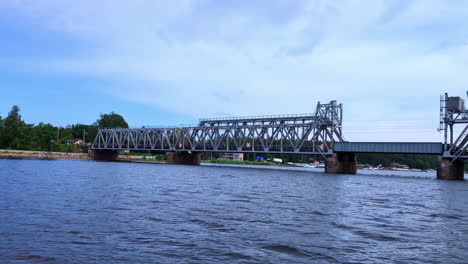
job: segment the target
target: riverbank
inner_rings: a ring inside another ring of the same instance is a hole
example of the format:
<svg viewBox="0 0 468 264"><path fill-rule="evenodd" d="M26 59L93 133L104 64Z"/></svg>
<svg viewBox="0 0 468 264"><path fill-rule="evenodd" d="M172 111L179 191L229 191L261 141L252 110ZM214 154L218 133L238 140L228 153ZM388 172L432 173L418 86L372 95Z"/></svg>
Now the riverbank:
<svg viewBox="0 0 468 264"><path fill-rule="evenodd" d="M16 159L26 158L49 159L82 159L91 160L92 158L86 153L72 153L54 152L38 151L16 150L8 150L0 149L0 158L11 158ZM306 164L298 164L294 163L290 164L278 164L270 162L244 161L224 160L203 160L202 163L216 165L216 164L223 165L244 166L281 167L293 167L316 168ZM117 161L139 162L146 163L159 163L157 164L165 163L165 160L151 158L154 156L126 155L118 155ZM386 168L381 169L364 169L362 170L377 171L399 171ZM402 171L421 172L421 170L410 169ZM433 172L436 170L430 170L427 172ZM315 167L320 169L323 167Z"/></svg>
<svg viewBox="0 0 468 264"><path fill-rule="evenodd" d="M27 158L50 159L91 159L88 154L84 153L71 153L53 152L37 151L15 150L0 150L0 157L9 158Z"/></svg>

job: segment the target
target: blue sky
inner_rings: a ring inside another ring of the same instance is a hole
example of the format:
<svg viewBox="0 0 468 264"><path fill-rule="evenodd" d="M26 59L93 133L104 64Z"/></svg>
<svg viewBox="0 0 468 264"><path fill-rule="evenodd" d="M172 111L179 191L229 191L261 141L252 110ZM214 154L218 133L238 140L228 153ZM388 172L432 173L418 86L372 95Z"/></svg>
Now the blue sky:
<svg viewBox="0 0 468 264"><path fill-rule="evenodd" d="M335 1L247 0L227 1L205 0L156 1L150 0L85 0L77 1L55 0L1 0L0 5L0 114L5 116L13 104L19 105L24 119L32 124L42 121L60 125L94 122L100 114L114 111L123 115L132 126L151 125L171 125L196 123L199 117L300 113L313 112L317 101L339 100L345 106L345 138L351 141L441 141L441 135L437 132L439 95L445 92L465 97L468 81L468 1L456 0L351 0Z"/></svg>

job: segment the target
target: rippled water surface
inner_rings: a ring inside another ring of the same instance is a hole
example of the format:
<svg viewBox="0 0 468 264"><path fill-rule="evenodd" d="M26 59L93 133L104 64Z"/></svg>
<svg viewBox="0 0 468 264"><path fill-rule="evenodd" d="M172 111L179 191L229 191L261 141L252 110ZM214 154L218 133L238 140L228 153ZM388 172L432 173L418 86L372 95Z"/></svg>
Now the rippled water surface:
<svg viewBox="0 0 468 264"><path fill-rule="evenodd" d="M221 167L101 162L73 160L0 160L0 263L425 263L468 263L468 182L437 181L433 176L395 176L353 175L329 175L314 171L276 170Z"/></svg>

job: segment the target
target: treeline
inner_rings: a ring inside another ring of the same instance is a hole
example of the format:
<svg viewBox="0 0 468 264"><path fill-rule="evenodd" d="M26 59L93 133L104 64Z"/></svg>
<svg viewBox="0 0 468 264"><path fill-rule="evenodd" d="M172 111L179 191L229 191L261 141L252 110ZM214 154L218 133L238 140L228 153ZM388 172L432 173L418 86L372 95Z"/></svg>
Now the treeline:
<svg viewBox="0 0 468 264"><path fill-rule="evenodd" d="M49 123L29 124L22 120L19 107L15 105L4 119L0 115L0 149L34 150L41 151L75 152L77 147L75 140L80 139L83 141L80 145L85 145L93 141L99 128L129 127L123 117L113 112L109 114L101 114L99 118L94 123L89 125L83 124L76 124L63 127L55 126Z"/></svg>
<svg viewBox="0 0 468 264"><path fill-rule="evenodd" d="M414 168L424 170L430 169L434 169L438 166L437 156L427 155L419 155L397 154L358 154L357 157L358 162L364 164L368 164L375 167L376 166L381 165L385 167L390 167L393 163L397 163L407 165L411 168Z"/></svg>
<svg viewBox="0 0 468 264"><path fill-rule="evenodd" d="M395 163L407 165L411 168L421 169L422 170L435 169L438 164L437 157L429 155L418 155L396 154L357 154L357 160L359 164L367 164L376 167L380 165L384 167L391 167L393 163ZM265 158L279 158L283 160L283 162L306 163L317 161L324 161L324 157L317 155L302 155L294 154L296 155L284 154L259 154L255 155L252 153L244 153L244 159L254 161L256 156L261 156Z"/></svg>

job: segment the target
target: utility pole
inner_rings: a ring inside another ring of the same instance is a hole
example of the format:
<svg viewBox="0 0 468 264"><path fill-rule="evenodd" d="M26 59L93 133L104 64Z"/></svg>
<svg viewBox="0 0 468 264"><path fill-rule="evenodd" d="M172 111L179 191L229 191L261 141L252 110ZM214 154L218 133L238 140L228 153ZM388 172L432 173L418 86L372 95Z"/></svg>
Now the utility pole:
<svg viewBox="0 0 468 264"><path fill-rule="evenodd" d="M60 127L57 127L57 135L56 142L60 141L59 140L59 131Z"/></svg>
<svg viewBox="0 0 468 264"><path fill-rule="evenodd" d="M50 141L51 145L51 154L53 151L53 147L55 142L52 138Z"/></svg>
<svg viewBox="0 0 468 264"><path fill-rule="evenodd" d="M87 133L86 134L86 129L83 129L83 144L85 144L85 137Z"/></svg>

